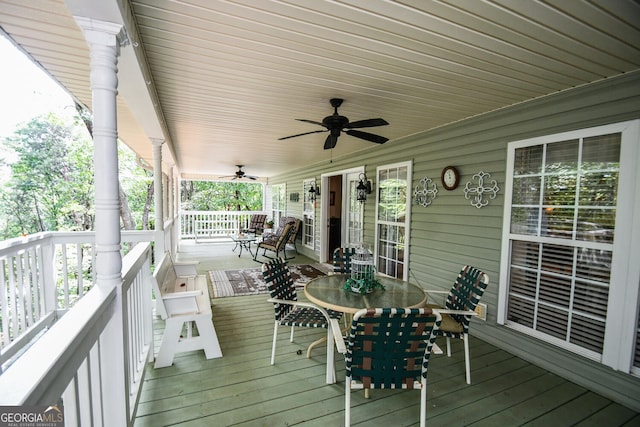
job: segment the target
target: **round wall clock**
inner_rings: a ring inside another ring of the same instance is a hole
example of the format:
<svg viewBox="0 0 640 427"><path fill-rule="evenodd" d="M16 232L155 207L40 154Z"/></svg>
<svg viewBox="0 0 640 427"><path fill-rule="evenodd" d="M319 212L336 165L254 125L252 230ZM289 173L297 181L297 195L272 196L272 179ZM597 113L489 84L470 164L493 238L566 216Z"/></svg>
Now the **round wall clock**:
<svg viewBox="0 0 640 427"><path fill-rule="evenodd" d="M460 177L457 168L453 166L446 166L442 171L441 179L443 186L446 190L452 190L458 187Z"/></svg>

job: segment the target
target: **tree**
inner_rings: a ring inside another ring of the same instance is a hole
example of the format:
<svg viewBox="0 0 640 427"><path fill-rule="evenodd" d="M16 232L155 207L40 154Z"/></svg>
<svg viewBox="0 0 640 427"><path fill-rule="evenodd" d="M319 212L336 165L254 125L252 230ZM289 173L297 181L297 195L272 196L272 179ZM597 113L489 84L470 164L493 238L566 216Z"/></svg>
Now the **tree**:
<svg viewBox="0 0 640 427"><path fill-rule="evenodd" d="M214 211L247 211L262 210L263 206L262 202L263 188L262 184L257 183L237 182L186 181L183 181L181 191L182 201L182 209L187 210Z"/></svg>
<svg viewBox="0 0 640 427"><path fill-rule="evenodd" d="M120 194L121 217L124 229L149 229L149 219L150 215L153 211L153 196L154 192L153 183L153 172L140 167L136 159L136 155L129 148L122 144L118 144Z"/></svg>
<svg viewBox="0 0 640 427"><path fill-rule="evenodd" d="M17 160L10 165L11 177L5 185L2 197L4 203L3 210L14 221L8 221L5 227L5 238L48 230L74 230L91 228L93 221L92 207L93 203L93 179L91 163L91 147L88 141L80 137L73 127L66 124L54 114L35 117L7 139L7 144L16 154Z"/></svg>
<svg viewBox="0 0 640 427"><path fill-rule="evenodd" d="M85 131L84 126L80 126L80 120L87 124L86 118L77 117L75 123L67 124L52 113L34 118L16 131L12 136L6 139L6 144L2 147L3 157L0 162L5 176L0 187L0 225L3 239L49 230L66 230L70 231L93 230L95 221L94 190L93 144ZM153 185L152 173L137 165L135 156L124 144L119 144L119 172L122 184L120 193L122 226L127 229L143 228L148 229L148 220L152 205Z"/></svg>
<svg viewBox="0 0 640 427"><path fill-rule="evenodd" d="M127 194L141 195L143 191L140 187L144 187L145 198L142 207L138 206L142 211L141 222L142 229L149 229L149 215L151 211L153 192L153 185L152 174L146 173L143 167L132 167L137 164L135 155L131 150L125 149L119 141L118 146L119 172L119 181L118 185L119 195L120 215L124 229L132 230L137 228L134 212L131 208ZM77 119L82 121L92 138L93 136L93 125L91 113L78 103L76 103ZM128 183L127 188L122 187L122 176L125 175L125 183Z"/></svg>

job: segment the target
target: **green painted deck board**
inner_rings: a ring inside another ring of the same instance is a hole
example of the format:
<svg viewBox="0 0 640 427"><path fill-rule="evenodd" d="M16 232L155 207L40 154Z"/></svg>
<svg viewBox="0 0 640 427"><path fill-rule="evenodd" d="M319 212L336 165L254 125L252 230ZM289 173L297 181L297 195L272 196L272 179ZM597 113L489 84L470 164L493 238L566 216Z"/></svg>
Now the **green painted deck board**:
<svg viewBox="0 0 640 427"><path fill-rule="evenodd" d="M269 362L273 327L273 310L265 295L223 298L214 301L213 318L224 357L207 361L202 351L190 352L177 356L173 366L156 370L149 363L137 415L135 427L173 425L182 426L341 426L344 418L344 360L336 353L338 384L325 385L326 346L315 347L309 360L304 354L309 343L327 334L325 330L297 329L293 343L289 342L289 328L281 328L278 339L276 363L273 367ZM472 338L470 343L472 358L472 385L465 383L462 342L453 340L453 356L433 355L429 366L427 424L433 426L511 426L530 425L631 426L640 425L640 415L480 340ZM419 391L374 390L370 399L365 399L361 391L352 395L352 425L382 426L389 427L418 425L419 405ZM164 322L157 320L154 325L157 350ZM211 264L204 263L203 274ZM438 343L445 348L444 340Z"/></svg>

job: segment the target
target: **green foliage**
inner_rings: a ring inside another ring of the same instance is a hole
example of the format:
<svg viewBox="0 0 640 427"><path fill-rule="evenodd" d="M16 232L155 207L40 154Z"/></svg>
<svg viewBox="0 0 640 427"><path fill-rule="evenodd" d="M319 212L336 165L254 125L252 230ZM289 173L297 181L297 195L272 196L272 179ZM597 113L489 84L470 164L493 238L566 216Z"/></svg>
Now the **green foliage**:
<svg viewBox="0 0 640 427"><path fill-rule="evenodd" d="M132 217L135 223L135 229L149 229L149 218L153 219L153 201L151 197L153 194L153 171L147 170L137 165L135 153L125 146L119 143L118 150L120 183L125 194L128 202Z"/></svg>
<svg viewBox="0 0 640 427"><path fill-rule="evenodd" d="M182 197L181 206L183 210L204 211L259 211L263 209L262 205L263 185L258 183L231 182L192 181L182 181Z"/></svg>
<svg viewBox="0 0 640 427"><path fill-rule="evenodd" d="M404 222L406 212L407 196L406 192L407 188L407 181L404 179L385 179L380 185L379 194L380 192L378 210L379 208L378 218L389 221L400 222Z"/></svg>
<svg viewBox="0 0 640 427"><path fill-rule="evenodd" d="M384 291L386 289L384 285L376 278L373 276L356 279L354 278L348 278L343 286L344 290L362 294L368 294L372 292L377 289Z"/></svg>
<svg viewBox="0 0 640 427"><path fill-rule="evenodd" d="M15 153L16 161L9 165L11 175L2 188L2 212L6 218L3 225L4 239L47 230L78 230L91 229L93 222L92 206L93 202L93 181L91 153L91 146L86 137L82 137L76 129L62 122L60 118L53 114L34 118L16 131L13 136L6 139L7 146Z"/></svg>
<svg viewBox="0 0 640 427"><path fill-rule="evenodd" d="M94 184L93 143L87 132L84 121L77 117L75 123L64 123L55 113L36 117L25 124L6 140L3 149L4 158L2 162L3 174L0 190L0 238L7 239L48 230L70 231L93 230L95 217L94 202ZM124 147L119 147L119 161L121 182L139 228L145 226L147 221L143 220L145 214L149 215L151 202L152 174L136 165L134 154Z"/></svg>
<svg viewBox="0 0 640 427"><path fill-rule="evenodd" d="M0 224L1 240L44 231L70 231L93 230L95 221L93 147L87 128L91 129L91 118L85 112L85 116L77 116L74 123L64 123L58 116L51 114L35 117L16 131L3 145L0 166L4 174L0 190ZM118 149L123 229L150 229L149 220L154 218L153 207L153 172L138 166L134 152L120 144ZM183 210L226 210L235 211L262 210L263 185L258 183L186 181L183 185Z"/></svg>

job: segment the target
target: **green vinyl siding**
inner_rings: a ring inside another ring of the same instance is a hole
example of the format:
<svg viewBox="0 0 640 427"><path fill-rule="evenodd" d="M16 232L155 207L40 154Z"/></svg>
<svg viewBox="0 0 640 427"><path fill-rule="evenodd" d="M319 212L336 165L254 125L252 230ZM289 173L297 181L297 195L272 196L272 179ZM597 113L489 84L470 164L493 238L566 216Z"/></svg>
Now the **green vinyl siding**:
<svg viewBox="0 0 640 427"><path fill-rule="evenodd" d="M448 289L462 265L470 264L482 269L491 277L482 301L488 305L487 322L473 321L472 333L519 356L533 360L541 366L580 384L594 389L639 411L640 403L628 396L640 396L640 379L614 371L553 346L541 345L539 340L498 325L496 321L499 282L507 144L512 141L640 118L640 73L635 72L552 95L472 118L381 145L372 145L359 152L329 161L329 157L313 166L270 179L271 183L287 182L287 191L301 191L302 180L310 177L363 165L368 177L376 177L376 167L411 160L413 164L412 185L414 189L423 177L431 178L438 186L437 196L430 206L412 205L409 256L409 279L427 288ZM488 172L502 190L485 207L477 209L464 196L464 185L479 171ZM375 197L365 202L364 219L364 242L373 242L375 238ZM460 185L453 191L445 191L440 181L441 170L448 165L455 165L460 173ZM296 209L296 204L288 203L288 213L298 216L302 213L289 212ZM349 136L343 135L338 143L348 143ZM373 191L378 191L377 182L373 182ZM318 202L317 217L323 208Z"/></svg>

